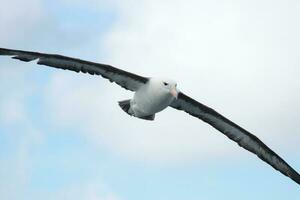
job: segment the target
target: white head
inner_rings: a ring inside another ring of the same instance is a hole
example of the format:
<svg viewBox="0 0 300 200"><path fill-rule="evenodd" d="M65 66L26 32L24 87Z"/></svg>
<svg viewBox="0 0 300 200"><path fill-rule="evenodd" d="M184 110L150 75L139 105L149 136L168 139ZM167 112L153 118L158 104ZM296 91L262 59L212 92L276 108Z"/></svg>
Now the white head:
<svg viewBox="0 0 300 200"><path fill-rule="evenodd" d="M160 91L169 96L174 97L172 98L177 98L178 96L179 90L177 88L177 83L175 81L166 79L160 79L156 78L151 80L152 84L155 84L156 86L156 88L160 88Z"/></svg>

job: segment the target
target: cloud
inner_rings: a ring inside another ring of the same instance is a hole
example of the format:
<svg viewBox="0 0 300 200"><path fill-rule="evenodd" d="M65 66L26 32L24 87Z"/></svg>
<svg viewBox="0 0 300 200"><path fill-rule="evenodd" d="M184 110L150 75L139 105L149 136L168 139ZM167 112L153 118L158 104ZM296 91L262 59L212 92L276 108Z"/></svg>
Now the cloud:
<svg viewBox="0 0 300 200"><path fill-rule="evenodd" d="M109 188L103 184L101 184L101 181L97 180L97 182L89 181L83 183L66 186L62 188L58 191L53 192L45 197L45 194L42 194L42 198L45 199L69 200L120 200L120 199L115 193L111 192Z"/></svg>
<svg viewBox="0 0 300 200"><path fill-rule="evenodd" d="M1 137L6 139L1 141L0 168L0 174L1 178L0 185L0 195L2 199L18 199L23 198L27 194L28 186L31 180L32 173L34 173L32 166L32 158L31 154L36 147L42 144L44 139L42 133L34 126L27 113L20 112L16 109L14 109L18 114L17 118L13 117L6 121L0 121ZM7 143L12 143L13 147L9 148L9 151L6 150Z"/></svg>
<svg viewBox="0 0 300 200"><path fill-rule="evenodd" d="M0 77L0 90L3 94L0 100L0 116L1 122L11 124L24 121L26 120L26 101L34 88L34 85L30 85L31 81L28 77L30 73L30 68L19 68L12 60L1 60ZM24 45L24 41L29 40L31 35L39 24L43 14L43 6L41 0L32 0L27 2L18 0L13 0L11 1L2 2L0 9L0 28L1 26L0 39L1 47L8 48L17 44L20 46Z"/></svg>
<svg viewBox="0 0 300 200"><path fill-rule="evenodd" d="M189 1L189 3L178 1L172 1L172 7L170 1L140 1L140 3L131 4L127 2L118 7L124 8L119 22L105 40L106 48L111 50L111 62L119 66L131 66L130 70L143 74L156 76L173 77L178 80L180 88L197 99L213 107L244 126L258 135L269 137L278 137L281 144L283 134L288 142L299 138L293 130L299 111L297 104L300 94L297 89L299 67L299 60L296 54L299 42L297 35L300 31L296 24L298 4L293 0L289 5L276 0L271 9L268 5L268 1L261 2L255 1L248 3L242 0L234 4L230 3L213 1L209 2ZM271 122L260 123L267 119ZM274 127L274 122L278 125ZM282 115L278 115L279 111Z"/></svg>
<svg viewBox="0 0 300 200"><path fill-rule="evenodd" d="M299 60L296 54L299 41L299 28L295 26L298 16L297 8L278 1L270 8L267 1L260 3L256 1L251 2L239 1L234 4L230 3L189 1L188 3L180 1L145 1L115 1L115 6L119 11L118 20L110 32L100 39L103 46L102 51L107 54L103 61L132 72L148 76L170 77L178 81L180 89L203 103L211 106L258 136L264 141L282 152L288 150L290 145L300 140L300 136L295 131L300 112L298 104L300 96L298 89ZM239 155L240 149L225 137L202 122L187 115L170 109L158 114L154 123L131 118L119 109L116 101L131 98L132 94L124 91L116 86L112 86L107 82L92 78L80 78L71 73L56 72L51 80L46 98L53 121L58 123L72 126L80 124L80 129L95 142L108 147L111 151L129 158L153 162L181 162L189 160Z"/></svg>
<svg viewBox="0 0 300 200"><path fill-rule="evenodd" d="M0 199L18 199L23 198L26 193L32 172L32 162L31 153L34 148L43 142L43 135L33 122L31 114L28 111L28 100L36 87L30 77L30 69L19 67L11 60L7 61L2 58L0 69L0 89L1 93L0 104L0 132L1 141L0 166L0 174L1 178L0 185ZM41 0L23 1L13 0L1 3L0 12L0 28L1 26L0 39L1 47L8 47L13 46L19 43L20 45L24 44L23 39L28 39L33 30L37 26L42 15ZM11 141L14 147L9 146ZM9 148L9 151L5 148Z"/></svg>
<svg viewBox="0 0 300 200"><path fill-rule="evenodd" d="M1 178L0 185L0 194L1 199L18 199L23 198L27 191L28 185L31 179L32 170L32 158L31 154L34 148L42 144L44 139L44 136L34 122L31 115L28 110L28 99L35 87L28 78L28 72L18 69L12 64L7 64L0 67L0 90L2 94L0 100L0 147L1 151L0 156L0 174Z"/></svg>
<svg viewBox="0 0 300 200"><path fill-rule="evenodd" d="M132 72L149 76L169 77L178 81L181 90L203 103L212 107L258 136L280 155L291 155L297 152L297 145L300 141L297 124L300 111L298 104L300 98L298 73L300 72L298 54L300 45L298 24L299 14L299 4L295 1L284 2L280 1L239 1L234 3L211 1L151 1L147 0L135 1L74 1L65 0L71 7L66 12L60 7L63 14L69 13L69 18L44 6L46 1L33 0L26 2L14 0L3 3L0 8L0 41L2 46L55 52L111 64ZM40 150L49 133L41 131L53 127L61 132L79 132L89 139L91 145L98 146L100 155L105 147L110 157L112 152L127 159L152 164L184 165L189 162L217 160L221 163L228 158L251 155L241 149L217 131L201 121L171 108L157 114L155 122L149 122L130 117L119 108L117 101L133 97L131 93L99 77L40 67L34 63L28 64L2 58L0 70L0 137L9 138L12 144L3 143L0 147L4 149L0 154L0 199L68 199L117 200L122 198L98 177L89 178L84 175L84 181L80 183L66 177L70 183L53 190L47 184L40 192L36 188L45 180L37 175L32 179L35 169L42 170L42 176L47 172L35 165L48 159L34 157L34 153ZM106 23L95 23L103 18L85 19L68 27L73 9L80 13L89 14L75 8L81 4L101 12L107 9L117 10L117 17ZM75 168L81 170L70 158L61 157ZM47 119L40 125L39 114ZM63 181L64 177L58 177L58 182ZM61 4L54 2L54 8ZM57 148L53 145L50 149Z"/></svg>
<svg viewBox="0 0 300 200"><path fill-rule="evenodd" d="M38 25L42 16L43 16L42 9L42 0L33 0L27 1L13 0L11 1L6 1L1 3L0 14L0 27L1 25L0 39L1 45L16 44L21 42L20 38L24 39L30 35L32 30L34 30L34 27Z"/></svg>
<svg viewBox="0 0 300 200"><path fill-rule="evenodd" d="M299 69L299 62L296 54L299 44L297 22L297 6L292 6L278 1L272 3L272 7L268 7L268 0L262 3L241 1L235 3L190 1L186 3L179 1L134 1L90 2L98 9L104 5L115 8L118 12L117 20L109 32L91 43L101 45L100 52L87 56L87 45L81 44L69 51L76 51L75 55L83 55L99 62L110 63L125 70L149 76L169 77L178 81L180 89L194 98L216 109L226 116L255 134L280 152L289 150L293 143L299 142L300 138L294 125L299 117L299 109L297 105L300 95L297 89ZM44 111L51 116L51 123L78 129L93 142L127 158L154 163L180 162L184 163L188 160L223 158L229 154L236 155L243 152L225 137L202 122L186 114L170 109L158 114L154 123L144 121L128 117L117 105L117 101L133 97L132 94L97 77L92 77L56 70L50 77L50 82L45 81L46 86L44 97L47 107ZM11 91L12 95L27 93L17 98L8 94L2 101L7 103L1 105L1 120L10 123L15 120L20 120L26 111L24 103L31 91L16 87ZM24 6L32 11L24 29L23 25L17 26L26 14L22 9L18 15L3 10L9 18L2 18L1 25L13 24L9 32L24 33L32 31L42 13L41 2L36 0ZM18 1L6 4L6 9L14 6ZM9 42L11 38L23 38L19 36L11 36L3 42ZM57 52L66 47L63 41Z"/></svg>
<svg viewBox="0 0 300 200"><path fill-rule="evenodd" d="M43 176L39 175L40 166L45 160L44 155L38 159L37 152L44 149L41 147L48 138L48 129L43 132L39 129L41 125L37 124L36 118L34 118L32 113L36 105L31 108L30 102L33 94L42 91L31 78L30 70L22 70L21 66L16 67L12 64L7 64L7 68L0 68L0 91L6 94L0 98L0 127L1 133L0 138L5 140L0 140L0 175L1 179L0 184L0 198L3 199L64 199L77 200L75 199L92 200L117 200L120 198L107 186L99 180L99 177L81 182L72 181L70 184L66 184L54 190L50 188L51 183L44 188L41 186L40 190L36 190L35 182L37 179L39 183L43 183ZM66 158L68 164L73 162L71 158ZM5 149L7 145L10 149Z"/></svg>
<svg viewBox="0 0 300 200"><path fill-rule="evenodd" d="M26 67L20 67L20 63L3 57L1 61L0 74L0 90L2 94L0 100L0 113L1 125L6 124L10 125L14 123L18 123L26 120L27 114L26 101L36 87L33 83L30 74L30 68ZM43 11L42 1L38 0L33 0L26 2L18 0L12 0L12 1L1 2L0 13L0 28L1 26L0 38L1 48L12 45L21 38L26 37L35 29L42 15Z"/></svg>

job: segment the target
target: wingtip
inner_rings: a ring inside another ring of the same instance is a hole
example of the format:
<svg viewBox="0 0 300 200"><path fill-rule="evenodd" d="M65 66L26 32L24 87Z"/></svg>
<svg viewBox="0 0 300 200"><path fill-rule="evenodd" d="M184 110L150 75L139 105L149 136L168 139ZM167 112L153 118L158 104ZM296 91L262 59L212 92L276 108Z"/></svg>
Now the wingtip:
<svg viewBox="0 0 300 200"><path fill-rule="evenodd" d="M295 181L299 186L300 184L300 176L296 171L293 173L288 175L291 179Z"/></svg>
<svg viewBox="0 0 300 200"><path fill-rule="evenodd" d="M10 49L4 48L0 48L0 55L8 56L12 56L18 53L18 52L22 52L20 50Z"/></svg>
<svg viewBox="0 0 300 200"><path fill-rule="evenodd" d="M8 52L11 51L9 49L1 48L0 49L0 55L12 55Z"/></svg>

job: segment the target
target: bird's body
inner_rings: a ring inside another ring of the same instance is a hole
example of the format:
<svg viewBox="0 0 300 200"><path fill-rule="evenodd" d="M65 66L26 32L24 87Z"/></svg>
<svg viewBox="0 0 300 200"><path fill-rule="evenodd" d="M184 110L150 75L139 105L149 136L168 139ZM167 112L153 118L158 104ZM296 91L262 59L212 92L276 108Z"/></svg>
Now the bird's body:
<svg viewBox="0 0 300 200"><path fill-rule="evenodd" d="M176 87L176 83L173 81L164 81L164 79L155 78L151 78L146 84L142 86L134 93L134 97L130 101L130 107L128 113L133 116L143 119L149 119L154 120L154 115L168 107L174 100L177 96L178 92ZM171 91L175 91L176 91L172 94Z"/></svg>
<svg viewBox="0 0 300 200"><path fill-rule="evenodd" d="M254 135L228 119L209 107L204 105L181 92L177 88L177 84L173 81L164 79L144 77L114 67L109 65L91 62L59 55L17 50L0 48L0 55L12 56L12 58L27 62L38 60L37 64L78 72L88 73L92 75L99 75L119 85L124 88L135 92L133 98L119 102L120 107L128 114L135 117L148 120L154 120L155 114L163 110L169 106L178 110L181 110L209 124L245 149L255 154L261 159L283 174L289 177L300 185L300 175L279 156Z"/></svg>

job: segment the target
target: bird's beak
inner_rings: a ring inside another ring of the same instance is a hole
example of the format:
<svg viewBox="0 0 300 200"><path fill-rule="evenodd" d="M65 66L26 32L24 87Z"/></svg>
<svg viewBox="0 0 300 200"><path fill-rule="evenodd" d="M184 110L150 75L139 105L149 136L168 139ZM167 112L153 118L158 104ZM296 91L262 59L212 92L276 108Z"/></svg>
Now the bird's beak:
<svg viewBox="0 0 300 200"><path fill-rule="evenodd" d="M178 92L176 88L172 88L170 92L172 96L176 98L176 100L178 96Z"/></svg>

